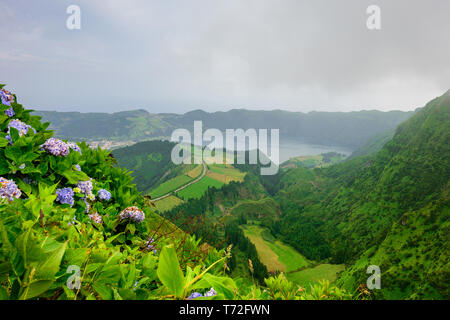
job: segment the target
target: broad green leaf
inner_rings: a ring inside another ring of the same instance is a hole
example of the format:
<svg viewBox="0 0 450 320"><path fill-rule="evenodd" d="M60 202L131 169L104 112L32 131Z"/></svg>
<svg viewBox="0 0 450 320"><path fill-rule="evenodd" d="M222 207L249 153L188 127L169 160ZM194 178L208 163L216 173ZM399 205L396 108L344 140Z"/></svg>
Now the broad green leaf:
<svg viewBox="0 0 450 320"><path fill-rule="evenodd" d="M66 249L67 242L65 243L51 253L47 260L38 266L36 270L35 277L37 279L43 279L48 280L52 279L58 271L63 256Z"/></svg>
<svg viewBox="0 0 450 320"><path fill-rule="evenodd" d="M40 281L32 282L23 292L20 297L20 300L23 300L30 299L39 295L47 291L52 285L54 281L52 280L42 280Z"/></svg>
<svg viewBox="0 0 450 320"><path fill-rule="evenodd" d="M157 274L160 280L169 291L178 297L182 296L184 290L185 280L179 264L175 249L171 246L167 246L162 249L159 259Z"/></svg>

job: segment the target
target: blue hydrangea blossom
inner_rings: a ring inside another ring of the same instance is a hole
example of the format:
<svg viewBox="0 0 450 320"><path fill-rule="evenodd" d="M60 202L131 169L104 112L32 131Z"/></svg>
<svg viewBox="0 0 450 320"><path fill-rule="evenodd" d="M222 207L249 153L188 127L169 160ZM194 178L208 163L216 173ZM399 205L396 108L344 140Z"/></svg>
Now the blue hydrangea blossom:
<svg viewBox="0 0 450 320"><path fill-rule="evenodd" d="M5 109L5 113L8 117L12 117L16 114L15 113L12 107L10 108L6 110Z"/></svg>
<svg viewBox="0 0 450 320"><path fill-rule="evenodd" d="M74 202L73 195L74 197L74 191L69 187L66 188L58 189L56 191L57 196L56 201L60 202L62 204L68 204L71 206L73 206Z"/></svg>
<svg viewBox="0 0 450 320"><path fill-rule="evenodd" d="M59 139L55 138L49 138L42 146L41 148L51 154L55 156L59 156L66 157L69 153L69 146L63 141Z"/></svg>
<svg viewBox="0 0 450 320"><path fill-rule="evenodd" d="M14 198L19 198L21 195L21 191L13 180L9 180L2 177L0 177L0 197L2 198L6 198L10 201L14 201Z"/></svg>
<svg viewBox="0 0 450 320"><path fill-rule="evenodd" d="M75 151L80 153L80 154L82 153L80 148L76 143L72 142L68 142L67 144L69 147L71 149Z"/></svg>
<svg viewBox="0 0 450 320"><path fill-rule="evenodd" d="M30 128L36 133L36 130L32 127L21 121L17 119L13 119L8 123L8 127L7 136L4 138L8 139L12 144L12 139L10 135L10 129L13 128L17 129L19 133L19 136L22 136L27 134Z"/></svg>
<svg viewBox="0 0 450 320"><path fill-rule="evenodd" d="M101 200L108 201L111 199L111 194L108 190L102 189L100 189L97 194L99 199Z"/></svg>
<svg viewBox="0 0 450 320"><path fill-rule="evenodd" d="M103 220L102 221L102 216L96 212L87 216L95 223L98 224L102 224Z"/></svg>
<svg viewBox="0 0 450 320"><path fill-rule="evenodd" d="M11 106L11 102L12 104L14 101L14 96L10 92L5 89L0 89L0 93L1 103L8 106Z"/></svg>
<svg viewBox="0 0 450 320"><path fill-rule="evenodd" d="M145 219L145 215L143 211L138 208L134 206L124 209L120 214L119 217L121 221L129 219L129 220L140 223Z"/></svg>

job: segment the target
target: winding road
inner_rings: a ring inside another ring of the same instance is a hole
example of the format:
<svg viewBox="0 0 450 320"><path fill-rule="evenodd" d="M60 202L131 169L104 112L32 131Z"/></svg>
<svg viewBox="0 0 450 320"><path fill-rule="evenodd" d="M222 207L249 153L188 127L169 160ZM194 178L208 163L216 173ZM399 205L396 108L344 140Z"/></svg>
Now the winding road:
<svg viewBox="0 0 450 320"><path fill-rule="evenodd" d="M155 202L163 199L167 197L188 187L202 179L205 175L207 171L207 166L205 162L202 163L203 167L203 170L200 176L195 179L192 181L180 187L175 190L168 193L164 195L154 199L151 199L152 202Z"/></svg>

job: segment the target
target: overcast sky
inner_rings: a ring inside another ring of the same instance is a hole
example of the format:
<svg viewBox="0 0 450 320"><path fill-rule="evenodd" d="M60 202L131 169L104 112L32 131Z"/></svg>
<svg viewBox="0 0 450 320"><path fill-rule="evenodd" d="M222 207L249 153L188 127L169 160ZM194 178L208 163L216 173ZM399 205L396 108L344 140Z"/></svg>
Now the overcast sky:
<svg viewBox="0 0 450 320"><path fill-rule="evenodd" d="M90 0L83 1L47 0L0 0L0 83L6 83L25 106L41 110L109 112L142 108L154 112L171 112L182 113L195 109L215 111L237 108L258 109L283 109L295 111L347 111L367 109L392 110L412 110L450 89L450 1L374 0L311 1L289 0ZM77 4L81 9L81 30L70 30L66 28L67 6ZM381 7L381 30L368 30L366 8L373 3Z"/></svg>

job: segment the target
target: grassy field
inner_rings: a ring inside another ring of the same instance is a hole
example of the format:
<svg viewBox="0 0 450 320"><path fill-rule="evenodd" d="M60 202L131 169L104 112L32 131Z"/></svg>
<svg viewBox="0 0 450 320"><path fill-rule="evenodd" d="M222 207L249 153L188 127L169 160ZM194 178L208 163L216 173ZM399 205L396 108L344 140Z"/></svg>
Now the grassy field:
<svg viewBox="0 0 450 320"><path fill-rule="evenodd" d="M264 236L264 231L265 229L257 225L245 225L243 227L245 236L249 238L256 248L261 261L267 266L268 271L280 271L287 272L299 269L307 266L311 263L293 248L285 244L278 240L272 239L268 236Z"/></svg>
<svg viewBox="0 0 450 320"><path fill-rule="evenodd" d="M185 200L192 198L200 198L206 191L210 187L214 187L218 188L233 181L242 182L246 174L229 165L213 164L208 166L208 170L206 174L202 179L190 186L178 192L176 195ZM165 182L149 192L152 198L157 198L171 192L188 183L194 180L201 175L203 169L203 165L193 165L184 167L180 175ZM166 211L173 201L167 200L162 206ZM159 200L164 202L165 199Z"/></svg>
<svg viewBox="0 0 450 320"><path fill-rule="evenodd" d="M219 164L209 165L207 176L209 177L227 184L233 181L241 182L244 180L245 174L246 173L242 172L235 168L231 166L221 165Z"/></svg>
<svg viewBox="0 0 450 320"><path fill-rule="evenodd" d="M175 196L171 195L170 196L155 202L156 209L160 212L163 212L168 211L180 204L184 201L180 199Z"/></svg>
<svg viewBox="0 0 450 320"><path fill-rule="evenodd" d="M190 177L194 179L200 176L202 172L203 168L203 166L201 165L197 165L195 168L187 172L186 174Z"/></svg>
<svg viewBox="0 0 450 320"><path fill-rule="evenodd" d="M167 181L163 183L156 188L149 192L152 197L152 198L156 198L166 194L173 191L182 186L188 183L193 180L192 178L188 176L183 174Z"/></svg>
<svg viewBox="0 0 450 320"><path fill-rule="evenodd" d="M344 265L321 264L312 268L308 268L304 270L292 273L289 273L286 275L289 280L298 284L304 287L308 286L313 283L315 283L321 280L328 280L331 282L335 281L339 272L343 271L345 269Z"/></svg>
<svg viewBox="0 0 450 320"><path fill-rule="evenodd" d="M199 198L206 192L209 187L214 187L219 188L223 186L224 184L223 182L213 179L207 176L206 176L194 184L178 192L177 195L183 199L198 198Z"/></svg>

